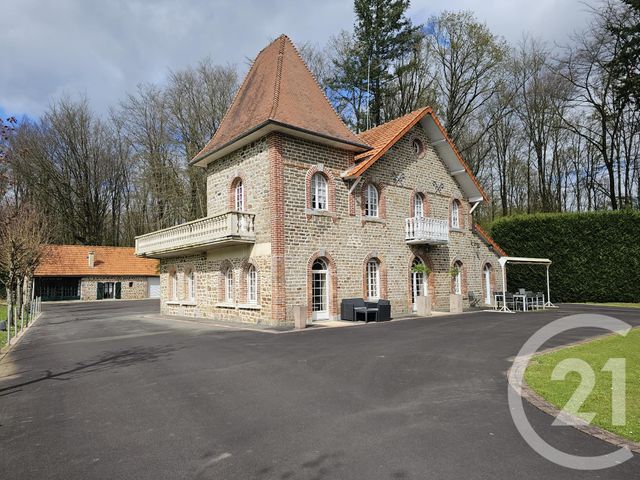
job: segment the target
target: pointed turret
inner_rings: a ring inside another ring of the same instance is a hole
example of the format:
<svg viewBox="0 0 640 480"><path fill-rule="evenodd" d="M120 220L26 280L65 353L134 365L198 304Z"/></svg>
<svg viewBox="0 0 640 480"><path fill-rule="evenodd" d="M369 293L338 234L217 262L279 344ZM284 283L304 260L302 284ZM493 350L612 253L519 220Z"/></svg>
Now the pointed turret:
<svg viewBox="0 0 640 480"><path fill-rule="evenodd" d="M287 133L356 152L362 152L371 148L347 127L333 108L291 41L287 36L281 35L258 54L214 136L191 162L204 165L271 131L283 131Z"/></svg>

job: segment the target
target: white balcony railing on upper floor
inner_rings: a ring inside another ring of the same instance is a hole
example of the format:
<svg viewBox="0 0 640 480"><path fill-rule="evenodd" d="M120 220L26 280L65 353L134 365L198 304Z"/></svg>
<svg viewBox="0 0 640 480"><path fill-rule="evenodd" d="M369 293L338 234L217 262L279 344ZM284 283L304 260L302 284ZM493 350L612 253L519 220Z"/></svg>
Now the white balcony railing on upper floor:
<svg viewBox="0 0 640 480"><path fill-rule="evenodd" d="M249 213L232 211L219 215L200 219L136 237L135 242L135 254L150 257L161 257L178 252L183 252L203 250L215 245L237 243L255 243L254 215Z"/></svg>
<svg viewBox="0 0 640 480"><path fill-rule="evenodd" d="M406 219L406 234L405 239L408 244L430 244L435 245L448 243L449 239L449 228L448 221L427 217L413 217Z"/></svg>

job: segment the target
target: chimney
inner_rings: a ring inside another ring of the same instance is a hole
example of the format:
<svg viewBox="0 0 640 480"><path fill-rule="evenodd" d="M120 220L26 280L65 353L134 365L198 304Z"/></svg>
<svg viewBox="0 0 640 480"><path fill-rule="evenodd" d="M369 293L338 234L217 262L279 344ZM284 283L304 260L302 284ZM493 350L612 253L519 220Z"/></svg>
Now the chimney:
<svg viewBox="0 0 640 480"><path fill-rule="evenodd" d="M94 251L89 251L88 254L88 265L90 268L94 268Z"/></svg>

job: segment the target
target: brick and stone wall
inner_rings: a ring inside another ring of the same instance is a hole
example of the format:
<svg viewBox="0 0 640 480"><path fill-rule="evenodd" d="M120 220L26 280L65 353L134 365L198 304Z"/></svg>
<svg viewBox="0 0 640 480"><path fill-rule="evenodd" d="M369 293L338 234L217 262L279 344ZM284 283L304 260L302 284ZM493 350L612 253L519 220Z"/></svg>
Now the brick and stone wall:
<svg viewBox="0 0 640 480"><path fill-rule="evenodd" d="M329 265L330 287L329 311L332 318L338 318L340 299L366 296L364 276L366 261L374 257L380 259L382 296L391 300L393 316L399 316L411 311L411 266L416 255L433 270L428 280L430 295L435 309L448 310L452 281L449 271L455 261L463 262L463 305L469 306L468 292L472 290L478 298L483 298L483 267L488 262L494 270L492 281L494 288L500 288L497 257L473 231L469 205L455 180L435 152L421 126L417 125L367 171L359 185L349 194L353 182L341 180L340 173L353 163L353 153L276 133L272 134L212 163L208 168L208 215L214 215L232 209L233 202L232 187L238 177L243 180L245 210L255 214L256 244L216 248L202 254L161 260L162 311L167 314L201 316L265 324L289 324L293 322L293 305L305 305L311 310L310 269L314 258L323 257ZM452 202L458 199L461 207L460 229L451 229L449 244L440 246L408 246L405 241L405 219L412 215L413 195L419 192L424 196L425 215L448 221ZM310 177L320 171L329 180L329 211L317 212L309 208ZM371 182L380 190L380 219L368 219L363 216L363 190ZM259 306L246 305L246 269L249 262L255 266L258 276ZM224 271L233 270L234 298L230 304L224 300ZM195 272L196 292L195 302L186 298L186 278L191 268ZM171 276L174 272L179 281L175 298L169 299ZM416 137L424 144L424 151L417 156L411 146Z"/></svg>
<svg viewBox="0 0 640 480"><path fill-rule="evenodd" d="M148 298L148 281L146 276L113 276L109 277L95 276L81 278L81 300L97 300L97 284L100 282L121 282L121 299L131 300Z"/></svg>
<svg viewBox="0 0 640 480"><path fill-rule="evenodd" d="M164 314L199 317L211 317L225 320L265 324L273 324L272 307L272 255L270 211L273 193L270 183L270 153L268 136L211 163L207 170L208 215L213 216L236 208L233 188L238 180L242 178L244 195L244 211L255 214L255 227L256 243L252 245L240 245L215 248L206 253L162 259L160 279L161 287L161 310ZM247 294L247 270L250 264L256 268L258 297L256 304L249 304ZM224 275L229 268L233 273L233 302L226 302ZM194 271L196 298L192 301L187 296L187 277L190 270ZM178 287L175 296L171 291L171 274L176 274Z"/></svg>

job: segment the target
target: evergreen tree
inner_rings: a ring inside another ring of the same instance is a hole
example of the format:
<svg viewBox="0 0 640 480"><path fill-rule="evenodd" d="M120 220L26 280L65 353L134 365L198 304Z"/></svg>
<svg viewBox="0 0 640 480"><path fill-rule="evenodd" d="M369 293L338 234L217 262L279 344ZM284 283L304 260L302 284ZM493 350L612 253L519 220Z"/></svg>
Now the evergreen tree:
<svg viewBox="0 0 640 480"><path fill-rule="evenodd" d="M385 118L384 103L386 85L394 76L393 66L395 60L406 55L414 49L419 41L420 26L414 26L406 14L410 4L409 0L355 0L354 7L356 17L353 39L350 46L349 55L341 55L334 58L335 74L330 86L334 92L346 88L359 90L358 99L365 98L364 105L359 104L360 108L347 112L355 117L351 122L358 131L381 124L390 119ZM355 102L349 102L352 110ZM367 115L367 105L369 110Z"/></svg>
<svg viewBox="0 0 640 480"><path fill-rule="evenodd" d="M640 109L640 0L621 0L625 4L618 15L610 15L607 19L608 29L621 43L617 54L611 63L612 70L617 79L616 90L620 97L626 99Z"/></svg>

